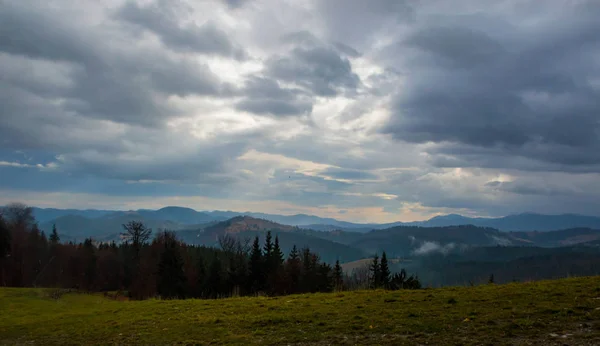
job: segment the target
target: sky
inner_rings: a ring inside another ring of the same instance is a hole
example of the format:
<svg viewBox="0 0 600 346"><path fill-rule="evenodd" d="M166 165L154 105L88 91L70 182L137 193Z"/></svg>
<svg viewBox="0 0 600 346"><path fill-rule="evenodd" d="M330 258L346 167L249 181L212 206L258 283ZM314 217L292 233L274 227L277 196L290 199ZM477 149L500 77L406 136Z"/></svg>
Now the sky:
<svg viewBox="0 0 600 346"><path fill-rule="evenodd" d="M110 0L0 0L0 204L18 201L40 207L118 209L159 208L172 204L202 210L231 210L286 214L305 213L351 221L383 222L421 220L439 214L456 213L472 216L498 216L523 212L600 214L600 2L577 0L537 1L270 0L134 1Z"/></svg>

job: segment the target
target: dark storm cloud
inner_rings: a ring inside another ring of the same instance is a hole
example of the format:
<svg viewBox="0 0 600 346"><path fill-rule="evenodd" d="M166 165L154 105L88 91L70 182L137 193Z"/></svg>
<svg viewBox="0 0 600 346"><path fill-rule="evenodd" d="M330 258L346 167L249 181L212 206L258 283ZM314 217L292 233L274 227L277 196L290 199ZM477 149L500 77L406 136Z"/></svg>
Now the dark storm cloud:
<svg viewBox="0 0 600 346"><path fill-rule="evenodd" d="M266 63L267 67L266 73L270 76L287 83L293 83L313 93L318 96L328 97L332 97L344 92L349 93L354 93L361 84L359 77L352 70L351 65L347 58L343 57L333 48L323 45L299 45L294 47L286 54L271 57Z"/></svg>
<svg viewBox="0 0 600 346"><path fill-rule="evenodd" d="M425 23L405 39L396 44L388 53L405 52L407 64L406 86L394 100L393 114L384 130L398 140L419 143L433 142L438 144L434 149L446 156L434 158L439 166L460 166L471 159L487 160L492 156L500 156L510 167L519 168L523 158L575 170L580 166L597 167L600 161L600 64L596 57L600 50L600 23L597 19L600 14L600 6L581 7L575 5L538 24L529 27L507 24L495 34L486 32L484 22L471 19L459 24L446 20ZM475 148L481 155L469 155L469 148ZM448 150L444 150L446 146L460 148L463 152Z"/></svg>
<svg viewBox="0 0 600 346"><path fill-rule="evenodd" d="M253 76L248 79L240 92L244 96L243 99L235 104L235 108L239 110L257 114L268 114L276 116L286 116L307 114L312 111L313 102L309 95L297 88L282 88L276 80L263 77Z"/></svg>
<svg viewBox="0 0 600 346"><path fill-rule="evenodd" d="M243 97L235 105L235 109L261 115L290 116L306 115L312 112L315 96L328 97L334 97L342 93L350 95L354 94L361 85L359 77L353 72L350 62L345 56L354 56L358 54L352 47L341 45L327 44L308 31L298 31L283 35L280 39L281 44L287 48L286 53L273 55L265 61L265 69L262 76L250 76L246 81L244 86L237 93Z"/></svg>
<svg viewBox="0 0 600 346"><path fill-rule="evenodd" d="M243 50L232 43L226 33L221 30L212 22L207 22L199 26L193 24L189 24L183 27L178 21L177 14L173 9L173 2L161 1L145 6L141 6L134 2L130 1L122 6L115 14L115 18L132 24L155 33L161 40L164 44L172 49L180 51L190 51L200 53L211 54L240 59L244 58L245 54Z"/></svg>

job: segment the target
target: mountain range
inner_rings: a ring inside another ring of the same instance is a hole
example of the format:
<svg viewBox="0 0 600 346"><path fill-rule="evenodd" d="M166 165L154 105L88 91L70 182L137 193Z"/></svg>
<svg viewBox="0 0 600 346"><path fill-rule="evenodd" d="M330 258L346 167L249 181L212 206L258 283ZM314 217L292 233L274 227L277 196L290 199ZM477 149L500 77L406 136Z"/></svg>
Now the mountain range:
<svg viewBox="0 0 600 346"><path fill-rule="evenodd" d="M547 231L574 228L589 228L600 229L600 217L571 214L549 215L526 213L495 218L474 218L453 214L434 217L424 221L384 223L355 223L305 214L283 215L246 212L220 211L196 211L189 208L169 206L158 210L150 210L144 209L132 211L90 210L62 209L50 209L34 208L34 215L44 230L50 229L54 223L67 234L97 234L99 230L104 233L112 231L119 233L123 220L129 219L138 219L160 228L181 229L190 228L190 225L203 225L213 222L218 222L244 215L283 224L321 231L339 230L357 232L368 232L375 229L383 229L400 226L442 227L446 226L467 225L494 228L504 232L515 231Z"/></svg>
<svg viewBox="0 0 600 346"><path fill-rule="evenodd" d="M278 239L283 252L287 254L295 244L298 248L308 247L329 264L338 260L348 268L363 268L370 262L369 258L385 251L391 260L392 270L406 268L434 285L465 284L473 278L484 283L492 272L501 281L538 279L575 275L600 275L600 218L575 214L547 215L527 213L497 218L472 218L459 215L437 216L425 221L376 224L361 224L301 214L291 216L256 213L241 213L229 211L197 211L188 208L168 207L157 210L116 211L112 210L32 209L41 229L49 233L55 224L62 241L79 242L88 237L100 242L121 241L122 224L132 220L140 220L153 230L168 229L174 231L180 240L191 245L218 246L223 236L229 236L249 245L257 235L264 242L266 230Z"/></svg>

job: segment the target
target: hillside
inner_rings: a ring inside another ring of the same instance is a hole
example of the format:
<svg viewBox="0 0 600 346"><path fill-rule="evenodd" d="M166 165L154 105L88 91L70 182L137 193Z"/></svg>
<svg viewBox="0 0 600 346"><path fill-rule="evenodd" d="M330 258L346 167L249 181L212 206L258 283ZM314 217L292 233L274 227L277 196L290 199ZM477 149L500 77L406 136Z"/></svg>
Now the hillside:
<svg viewBox="0 0 600 346"><path fill-rule="evenodd" d="M297 230L297 227L279 224L268 220L255 218L248 216L238 216L228 220L212 225L204 229L204 234L216 236L226 234L235 234L247 231L283 231L288 232Z"/></svg>
<svg viewBox="0 0 600 346"><path fill-rule="evenodd" d="M202 229L196 230L181 230L176 232L177 236L183 241L187 243L197 245L218 246L218 240L220 236L227 235L233 236L243 241L250 241L257 236L264 241L265 232L271 231L273 238L278 237L281 249L286 256L295 244L299 250L306 247L319 254L322 260L329 263L339 260L343 262L348 261L352 261L366 257L368 255L359 248L350 246L345 244L327 239L314 236L314 232L301 230L297 227L275 223L267 220L254 218L247 216L239 216L226 221L212 224Z"/></svg>
<svg viewBox="0 0 600 346"><path fill-rule="evenodd" d="M600 239L600 229L580 228L575 228L573 229L567 229L550 232L511 232L511 237L522 239L536 244L539 246L566 246L596 241Z"/></svg>
<svg viewBox="0 0 600 346"><path fill-rule="evenodd" d="M431 252L448 252L457 248L469 246L512 245L524 245L528 242L513 237L509 234L493 229L466 225L464 226L429 227L402 226L381 230L375 230L365 234L350 244L371 253L387 252L391 256L408 256L414 254L425 254Z"/></svg>
<svg viewBox="0 0 600 346"><path fill-rule="evenodd" d="M451 345L461 344L512 345L516 344L539 345L594 345L600 343L600 307L598 277L590 277L530 283L406 291L360 291L324 294L311 294L279 297L235 298L221 300L121 301L96 295L70 293L55 299L50 297L51 290L0 288L0 306L5 313L0 314L0 344L17 344L73 345L78 344L160 344L332 345L377 344L383 345L416 344Z"/></svg>

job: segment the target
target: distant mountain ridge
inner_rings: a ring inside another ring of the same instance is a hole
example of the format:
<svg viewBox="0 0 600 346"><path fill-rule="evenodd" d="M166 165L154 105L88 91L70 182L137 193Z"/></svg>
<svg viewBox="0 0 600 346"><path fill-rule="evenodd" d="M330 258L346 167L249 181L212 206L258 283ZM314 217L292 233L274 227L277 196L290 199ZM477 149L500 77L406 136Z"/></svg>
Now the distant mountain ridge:
<svg viewBox="0 0 600 346"><path fill-rule="evenodd" d="M187 228L182 226L197 225L223 221L238 216L248 216L273 222L284 225L290 225L322 231L341 230L359 232L367 232L374 229L383 229L400 226L444 227L470 224L475 226L496 228L501 231L547 231L574 228L587 228L600 229L600 217L571 214L549 215L530 213L525 213L495 218L469 217L453 214L437 216L425 221L382 223L355 223L305 214L283 215L248 212L220 211L199 211L189 208L169 206L156 210L143 209L132 211L89 210L65 209L50 209L34 208L34 215L41 225L48 224L65 216L76 216L88 219L112 219L124 217L134 217L142 220L170 222L171 226L178 228Z"/></svg>

